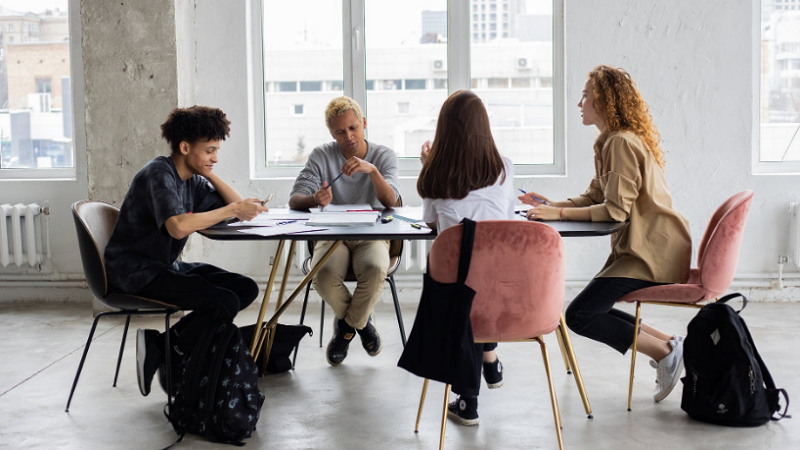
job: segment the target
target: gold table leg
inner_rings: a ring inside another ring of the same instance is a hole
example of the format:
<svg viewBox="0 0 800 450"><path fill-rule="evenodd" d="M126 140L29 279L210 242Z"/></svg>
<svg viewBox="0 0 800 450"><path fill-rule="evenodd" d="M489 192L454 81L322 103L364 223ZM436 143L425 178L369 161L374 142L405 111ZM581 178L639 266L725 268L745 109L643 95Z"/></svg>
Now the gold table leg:
<svg viewBox="0 0 800 450"><path fill-rule="evenodd" d="M635 321L635 325L634 338L632 348L631 364L629 385L628 406L628 411L631 411L632 395L634 376L634 372L637 348L638 340L638 336L640 327L641 309L641 302L637 301Z"/></svg>
<svg viewBox="0 0 800 450"><path fill-rule="evenodd" d="M415 433L418 433L419 425L422 411L425 399L429 381L426 377L423 385L417 417L416 422L415 429Z"/></svg>
<svg viewBox="0 0 800 450"><path fill-rule="evenodd" d="M568 357L573 370L573 374L587 414L589 419L593 418L592 411L578 364L568 331L563 313L560 315L560 322L561 334L564 340L565 348Z"/></svg>
<svg viewBox="0 0 800 450"><path fill-rule="evenodd" d="M562 356L565 366L567 374L572 374L572 371L567 353L564 342L560 326L555 331L555 333L557 340Z"/></svg>
<svg viewBox="0 0 800 450"><path fill-rule="evenodd" d="M282 253L285 240L280 240L273 262L273 266L271 270L265 291L255 328L255 332L253 334L250 349L252 357L255 360L257 356L256 349L261 330L261 325L265 315L278 267L280 256Z"/></svg>
<svg viewBox="0 0 800 450"><path fill-rule="evenodd" d="M444 401L442 419L441 425L440 436L439 450L443 450L445 435L446 423L448 411L449 396L450 388L450 384L446 384L445 387Z"/></svg>

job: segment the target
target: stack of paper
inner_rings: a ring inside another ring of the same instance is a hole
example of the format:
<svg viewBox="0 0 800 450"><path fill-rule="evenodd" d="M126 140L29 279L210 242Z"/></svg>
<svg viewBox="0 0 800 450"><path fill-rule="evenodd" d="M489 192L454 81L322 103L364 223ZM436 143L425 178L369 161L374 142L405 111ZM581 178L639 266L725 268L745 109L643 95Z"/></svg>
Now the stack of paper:
<svg viewBox="0 0 800 450"><path fill-rule="evenodd" d="M308 226L335 227L374 226L381 214L375 210L371 212L312 212L310 218L304 223Z"/></svg>

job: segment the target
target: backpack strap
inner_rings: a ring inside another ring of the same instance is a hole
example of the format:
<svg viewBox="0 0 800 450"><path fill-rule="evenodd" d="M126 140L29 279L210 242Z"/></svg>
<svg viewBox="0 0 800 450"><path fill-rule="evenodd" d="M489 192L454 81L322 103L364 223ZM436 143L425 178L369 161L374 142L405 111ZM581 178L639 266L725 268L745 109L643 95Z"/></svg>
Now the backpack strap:
<svg viewBox="0 0 800 450"><path fill-rule="evenodd" d="M468 275L470 266L476 227L476 222L465 217L461 222L463 226L463 233L462 238L457 282L462 286L465 282Z"/></svg>
<svg viewBox="0 0 800 450"><path fill-rule="evenodd" d="M738 315L746 306L748 302L745 296L740 293L733 293L728 295L727 295L719 299L716 303L726 303L731 300L738 297L741 297L743 302L742 308L736 311Z"/></svg>
<svg viewBox="0 0 800 450"><path fill-rule="evenodd" d="M744 323L743 319L739 317L744 331L748 341L751 346L754 355L761 371L763 379L767 389L775 391L783 395L786 400L786 404L783 413L779 413L779 417L775 417L774 412L770 420L779 420L783 418L791 418L791 416L786 414L788 410L789 402L788 394L785 389L777 388L771 375L767 367L757 349L754 341L750 333L748 328Z"/></svg>

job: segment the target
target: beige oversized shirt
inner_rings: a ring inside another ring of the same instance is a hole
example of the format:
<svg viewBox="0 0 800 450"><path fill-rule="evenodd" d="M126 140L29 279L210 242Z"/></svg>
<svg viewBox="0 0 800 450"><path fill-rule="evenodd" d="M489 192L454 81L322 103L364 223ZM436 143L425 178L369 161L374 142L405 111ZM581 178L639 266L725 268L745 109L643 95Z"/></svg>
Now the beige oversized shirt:
<svg viewBox="0 0 800 450"><path fill-rule="evenodd" d="M656 163L653 155L633 132L619 131L601 134L594 145L596 174L587 190L581 196L568 199L578 207L589 207L592 221L629 221L629 226L611 236L612 252L598 277L622 277L662 283L685 283L689 275L691 252L691 236L687 220L673 208L671 196L662 170Z"/></svg>

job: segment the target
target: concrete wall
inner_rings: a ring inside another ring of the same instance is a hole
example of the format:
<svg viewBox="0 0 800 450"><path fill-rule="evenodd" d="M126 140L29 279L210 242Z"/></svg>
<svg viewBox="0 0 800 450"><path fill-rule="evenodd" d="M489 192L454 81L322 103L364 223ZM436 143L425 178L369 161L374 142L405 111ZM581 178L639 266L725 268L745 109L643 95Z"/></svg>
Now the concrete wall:
<svg viewBox="0 0 800 450"><path fill-rule="evenodd" d="M567 2L567 177L528 178L516 180L517 187L538 191L552 198L563 198L584 191L593 173L591 144L597 132L581 125L577 105L587 72L600 63L622 66L632 74L649 105L663 137L668 162L667 176L677 208L690 220L694 242L698 242L711 213L726 197L745 188L756 191L739 262L739 286L767 285L787 244L789 201L800 201L800 176L754 176L750 174L753 133L753 109L759 99L753 89L752 53L754 8L747 2L676 0L668 5L655 1L620 0L597 2ZM65 228L54 235L54 266L57 273L77 274L81 272L68 213L64 212L73 198L88 195L119 203L131 178L145 161L168 150L158 137L158 125L178 101L217 106L225 110L232 122L231 137L224 142L216 171L244 195L260 196L275 193L274 205L287 203L292 180L254 180L250 178L251 156L248 75L245 2L181 0L176 4L150 0L121 5L97 0L81 0L87 87L86 125L88 174L81 168L87 154L78 154L78 181L70 183L44 182L12 182L14 201L38 201L46 197L59 206L58 218ZM192 240L187 258L212 261L219 266L264 278L272 244L219 243L197 238ZM606 238L567 239L567 278L578 287L601 267L610 249ZM414 178L401 179L401 190L407 205L419 204ZM761 297L800 300L798 289L762 292ZM178 50L173 44L184 13L194 14L193 33L178 32ZM176 59L181 67L193 68L193 75L176 69ZM3 188L0 201L13 197ZM180 86L186 79L194 85L187 90ZM180 36L194 36L188 45ZM182 12L177 19L172 16L174 8ZM29 290L18 295L37 296Z"/></svg>

